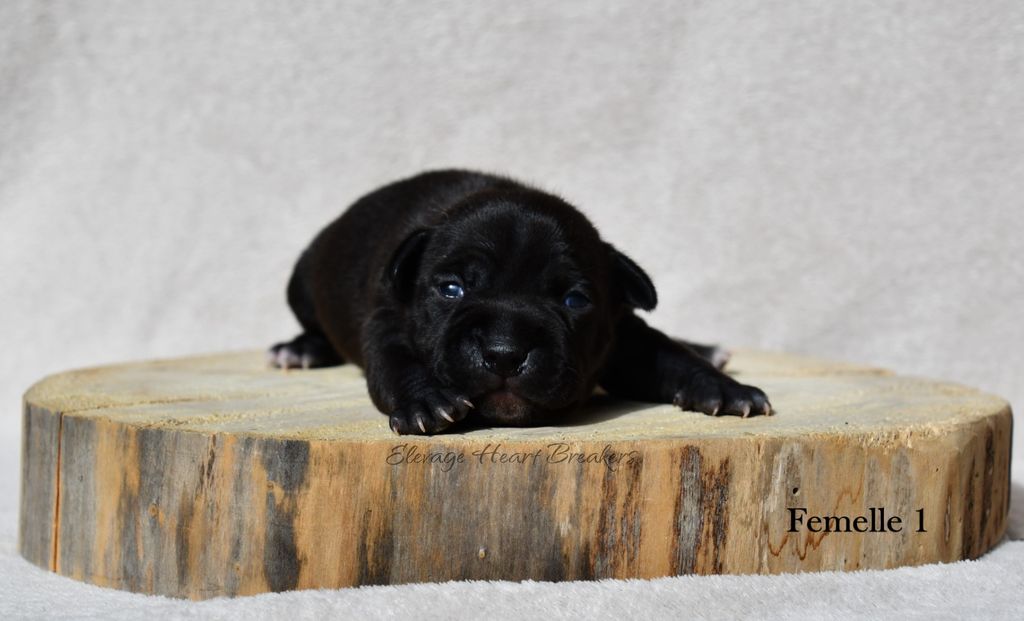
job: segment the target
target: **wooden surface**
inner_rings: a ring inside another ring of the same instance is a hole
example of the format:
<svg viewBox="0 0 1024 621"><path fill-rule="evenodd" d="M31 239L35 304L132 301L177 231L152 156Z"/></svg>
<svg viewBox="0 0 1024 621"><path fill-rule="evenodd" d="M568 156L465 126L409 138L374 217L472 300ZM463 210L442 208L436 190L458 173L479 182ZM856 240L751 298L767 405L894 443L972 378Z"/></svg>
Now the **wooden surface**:
<svg viewBox="0 0 1024 621"><path fill-rule="evenodd" d="M1004 400L961 386L893 375L882 370L762 352L738 352L729 368L740 380L765 388L777 410L772 418L707 417L666 406L596 400L588 416L556 427L481 429L426 438L395 436L369 401L360 372L355 367L285 372L265 369L262 352L249 352L87 369L51 376L25 394L20 549L25 559L58 573L104 586L190 598L298 589L465 579L559 580L666 576L691 573L768 573L893 567L977 557L997 543L1006 528L1012 414ZM799 506L813 515L865 516L873 506L903 519L902 532L790 532L792 511ZM413 449L440 461L395 463Z"/></svg>

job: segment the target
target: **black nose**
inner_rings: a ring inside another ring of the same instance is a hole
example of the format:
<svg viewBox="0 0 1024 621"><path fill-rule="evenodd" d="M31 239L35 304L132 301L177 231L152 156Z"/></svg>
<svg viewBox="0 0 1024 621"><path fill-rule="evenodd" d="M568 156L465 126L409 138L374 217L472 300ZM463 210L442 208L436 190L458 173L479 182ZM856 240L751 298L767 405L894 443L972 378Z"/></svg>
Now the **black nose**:
<svg viewBox="0 0 1024 621"><path fill-rule="evenodd" d="M481 349L484 367L490 372L505 378L516 376L521 373L529 352L524 348L520 348L510 343L498 341L483 345Z"/></svg>

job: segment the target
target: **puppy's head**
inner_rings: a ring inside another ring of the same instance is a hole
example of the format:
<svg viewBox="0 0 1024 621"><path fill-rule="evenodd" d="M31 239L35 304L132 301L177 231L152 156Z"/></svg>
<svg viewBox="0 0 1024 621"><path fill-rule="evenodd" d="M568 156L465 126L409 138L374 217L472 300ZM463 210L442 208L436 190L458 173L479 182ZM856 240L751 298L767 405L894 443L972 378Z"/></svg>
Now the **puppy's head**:
<svg viewBox="0 0 1024 621"><path fill-rule="evenodd" d="M635 263L601 240L594 226L572 206L553 196L535 191L503 191L476 195L444 213L439 221L410 235L397 250L388 269L391 293L408 308L414 345L440 381L470 397L479 416L504 425L544 424L557 413L582 403L591 393L611 345L615 321L628 306L649 310L656 305L656 294L650 279Z"/></svg>

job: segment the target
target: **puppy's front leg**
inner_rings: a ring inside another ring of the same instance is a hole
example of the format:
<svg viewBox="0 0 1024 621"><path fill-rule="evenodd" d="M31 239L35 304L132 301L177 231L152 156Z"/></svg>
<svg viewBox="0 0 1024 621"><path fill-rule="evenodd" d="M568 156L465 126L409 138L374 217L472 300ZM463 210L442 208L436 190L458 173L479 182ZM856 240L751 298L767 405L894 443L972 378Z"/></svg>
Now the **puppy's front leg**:
<svg viewBox="0 0 1024 621"><path fill-rule="evenodd" d="M401 313L392 309L379 309L367 322L364 334L364 349L365 371L370 395L376 407L389 416L391 429L398 434L436 434L465 417L472 405L468 398L443 386L416 355L405 332Z"/></svg>
<svg viewBox="0 0 1024 621"><path fill-rule="evenodd" d="M674 404L684 409L702 412L709 415L732 414L745 417L754 414L771 414L771 406L765 393L756 387L741 384L722 372L706 359L685 345L650 327L640 317L630 314L621 319L616 329L616 342L600 383L612 395L624 398Z"/></svg>

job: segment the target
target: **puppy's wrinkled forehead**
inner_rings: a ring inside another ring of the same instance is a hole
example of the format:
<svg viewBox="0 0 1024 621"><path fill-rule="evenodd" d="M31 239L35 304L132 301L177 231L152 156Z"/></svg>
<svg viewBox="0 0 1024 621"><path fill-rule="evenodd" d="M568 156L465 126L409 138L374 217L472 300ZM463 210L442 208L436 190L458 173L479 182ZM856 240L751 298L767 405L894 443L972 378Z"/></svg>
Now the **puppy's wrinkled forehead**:
<svg viewBox="0 0 1024 621"><path fill-rule="evenodd" d="M594 226L575 209L557 200L513 200L502 198L466 205L450 214L432 244L435 249L433 271L455 271L470 284L505 290L567 287L579 282L602 279L606 266L600 251L603 245Z"/></svg>

